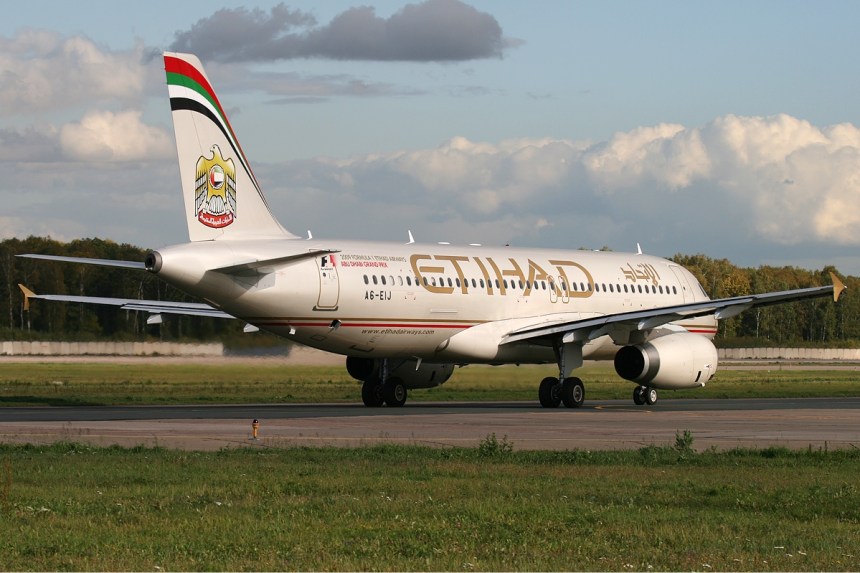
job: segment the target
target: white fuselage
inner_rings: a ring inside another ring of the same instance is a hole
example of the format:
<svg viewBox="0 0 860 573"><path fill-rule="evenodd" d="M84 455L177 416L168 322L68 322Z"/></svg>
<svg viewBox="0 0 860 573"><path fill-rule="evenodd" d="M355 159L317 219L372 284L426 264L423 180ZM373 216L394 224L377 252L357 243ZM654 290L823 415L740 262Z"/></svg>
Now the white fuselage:
<svg viewBox="0 0 860 573"><path fill-rule="evenodd" d="M350 356L415 358L435 362L476 363L540 363L556 361L552 347L529 344L499 345L508 332L523 327L707 300L695 278L685 269L666 259L638 254L565 250L346 241L321 242L313 240L284 239L276 240L203 241L159 249L162 262L158 275L164 280L259 328L319 349ZM231 274L213 269L328 250L334 251ZM584 357L596 359L611 358L618 348L607 335L585 344ZM717 320L706 317L677 322L676 327L713 338Z"/></svg>

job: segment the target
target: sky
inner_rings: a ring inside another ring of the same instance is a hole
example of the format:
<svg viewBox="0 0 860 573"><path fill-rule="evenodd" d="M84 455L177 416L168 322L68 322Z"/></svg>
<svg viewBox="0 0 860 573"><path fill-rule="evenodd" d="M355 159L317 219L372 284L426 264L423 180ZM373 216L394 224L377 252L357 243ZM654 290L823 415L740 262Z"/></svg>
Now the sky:
<svg viewBox="0 0 860 573"><path fill-rule="evenodd" d="M200 56L278 220L296 235L312 230L315 238L406 241L409 229L419 242L636 250L662 256L701 253L745 266L788 265L817 269L832 264L845 274L860 275L860 77L857 67L856 22L860 21L860 3L850 1L662 2L546 0L538 2L346 0L242 3L225 1L141 2L31 0L6 13L0 28L0 238L48 235L59 240L96 237L153 248L188 240L161 51L188 51Z"/></svg>

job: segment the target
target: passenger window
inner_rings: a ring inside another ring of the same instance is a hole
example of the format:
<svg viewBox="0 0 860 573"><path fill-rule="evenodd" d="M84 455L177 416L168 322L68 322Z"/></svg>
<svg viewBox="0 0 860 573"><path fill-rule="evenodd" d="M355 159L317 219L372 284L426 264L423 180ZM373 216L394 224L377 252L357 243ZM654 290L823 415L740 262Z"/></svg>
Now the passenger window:
<svg viewBox="0 0 860 573"><path fill-rule="evenodd" d="M386 279L383 274L383 276L380 277L380 280L382 285L386 285Z"/></svg>
<svg viewBox="0 0 860 573"><path fill-rule="evenodd" d="M402 275L400 276L398 276L398 286L403 286L403 279Z"/></svg>
<svg viewBox="0 0 860 573"><path fill-rule="evenodd" d="M372 276L372 281L374 285L377 285L378 283L377 276L375 275Z"/></svg>
<svg viewBox="0 0 860 573"><path fill-rule="evenodd" d="M365 275L363 276L364 284L369 284L369 279L367 275Z"/></svg>
<svg viewBox="0 0 860 573"><path fill-rule="evenodd" d="M428 279L425 275L425 277L423 277L423 282L424 286L428 286Z"/></svg>
<svg viewBox="0 0 860 573"><path fill-rule="evenodd" d="M642 285L637 285L638 291L641 295L642 291Z"/></svg>
<svg viewBox="0 0 860 573"><path fill-rule="evenodd" d="M411 277L409 276L407 276L406 279L407 286L411 286Z"/></svg>
<svg viewBox="0 0 860 573"><path fill-rule="evenodd" d="M609 286L609 292L614 292L613 286L611 283Z"/></svg>
<svg viewBox="0 0 860 573"><path fill-rule="evenodd" d="M482 278L483 279L479 279L479 283L481 288L484 288L485 286L484 279Z"/></svg>

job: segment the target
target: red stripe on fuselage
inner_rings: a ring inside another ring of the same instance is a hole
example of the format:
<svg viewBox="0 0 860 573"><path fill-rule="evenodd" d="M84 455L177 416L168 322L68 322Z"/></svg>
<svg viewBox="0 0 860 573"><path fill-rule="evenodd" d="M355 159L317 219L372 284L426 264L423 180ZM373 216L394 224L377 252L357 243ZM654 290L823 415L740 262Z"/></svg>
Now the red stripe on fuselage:
<svg viewBox="0 0 860 573"><path fill-rule="evenodd" d="M450 329L466 329L475 325L470 324L445 324L427 323L417 324L411 323L407 324L399 323L357 323L343 322L338 327L381 328L423 329L431 328ZM329 321L323 322L290 322L286 321L270 322L261 321L254 323L264 326L323 327L329 328L331 324Z"/></svg>

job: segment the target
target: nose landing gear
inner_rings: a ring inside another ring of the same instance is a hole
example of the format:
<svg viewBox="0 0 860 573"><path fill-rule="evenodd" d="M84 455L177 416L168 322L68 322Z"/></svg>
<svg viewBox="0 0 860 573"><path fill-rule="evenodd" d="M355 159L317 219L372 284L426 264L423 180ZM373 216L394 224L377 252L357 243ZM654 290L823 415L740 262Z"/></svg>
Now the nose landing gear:
<svg viewBox="0 0 860 573"><path fill-rule="evenodd" d="M644 386L637 386L633 392L633 400L636 405L642 405L646 404L650 406L655 404L658 398L656 389Z"/></svg>

